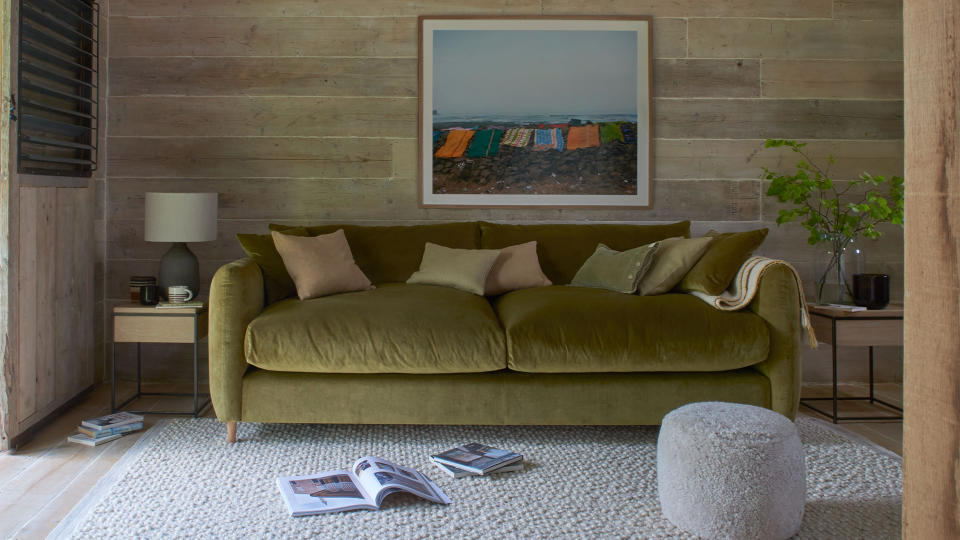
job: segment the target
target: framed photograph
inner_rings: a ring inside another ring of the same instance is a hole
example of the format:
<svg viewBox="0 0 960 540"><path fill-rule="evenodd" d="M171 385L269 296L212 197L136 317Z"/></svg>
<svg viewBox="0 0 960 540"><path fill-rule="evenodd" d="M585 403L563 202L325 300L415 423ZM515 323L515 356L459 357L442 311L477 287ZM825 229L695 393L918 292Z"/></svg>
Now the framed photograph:
<svg viewBox="0 0 960 540"><path fill-rule="evenodd" d="M425 207L651 207L652 160L651 75L652 38L651 17L492 17L421 16L419 20L420 52L420 204Z"/></svg>

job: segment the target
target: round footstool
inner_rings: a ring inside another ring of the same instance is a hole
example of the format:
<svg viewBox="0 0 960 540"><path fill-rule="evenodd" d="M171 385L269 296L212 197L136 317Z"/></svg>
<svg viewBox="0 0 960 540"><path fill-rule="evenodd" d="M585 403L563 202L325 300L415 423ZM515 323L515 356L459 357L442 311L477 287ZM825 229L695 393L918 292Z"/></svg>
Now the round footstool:
<svg viewBox="0 0 960 540"><path fill-rule="evenodd" d="M688 404L667 414L663 420L657 447L657 469L659 498L664 516L682 530L704 538L771 539L789 538L799 530L803 516L805 496L805 469L803 449L795 425L787 418L773 411L749 405L715 402Z"/></svg>

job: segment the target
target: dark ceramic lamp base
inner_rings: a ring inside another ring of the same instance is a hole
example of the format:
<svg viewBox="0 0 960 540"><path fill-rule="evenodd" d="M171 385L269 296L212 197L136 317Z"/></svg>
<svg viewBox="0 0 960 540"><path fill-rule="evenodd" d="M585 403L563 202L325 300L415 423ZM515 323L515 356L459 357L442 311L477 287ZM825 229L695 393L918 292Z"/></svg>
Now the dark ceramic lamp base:
<svg viewBox="0 0 960 540"><path fill-rule="evenodd" d="M176 285L186 285L194 294L198 294L199 272L199 265L196 257L183 242L175 242L161 259L158 285L161 296L166 297L168 287Z"/></svg>

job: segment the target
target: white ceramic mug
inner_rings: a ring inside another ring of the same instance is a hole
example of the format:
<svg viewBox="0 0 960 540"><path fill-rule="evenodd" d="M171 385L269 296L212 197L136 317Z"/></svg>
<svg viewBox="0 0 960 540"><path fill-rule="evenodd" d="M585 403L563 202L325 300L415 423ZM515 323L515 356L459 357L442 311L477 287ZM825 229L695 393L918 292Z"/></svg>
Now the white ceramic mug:
<svg viewBox="0 0 960 540"><path fill-rule="evenodd" d="M167 297L170 302L179 303L189 302L194 296L194 294L187 285L175 285L167 287Z"/></svg>

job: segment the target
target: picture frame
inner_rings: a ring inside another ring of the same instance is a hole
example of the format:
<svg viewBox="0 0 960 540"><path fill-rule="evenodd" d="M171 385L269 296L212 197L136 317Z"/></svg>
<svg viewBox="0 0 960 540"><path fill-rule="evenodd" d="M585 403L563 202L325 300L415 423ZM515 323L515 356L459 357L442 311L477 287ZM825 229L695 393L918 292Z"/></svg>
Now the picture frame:
<svg viewBox="0 0 960 540"><path fill-rule="evenodd" d="M577 16L419 16L419 32L419 199L421 207L466 208L651 208L653 159L652 72L652 16L585 17Z"/></svg>

